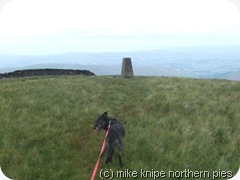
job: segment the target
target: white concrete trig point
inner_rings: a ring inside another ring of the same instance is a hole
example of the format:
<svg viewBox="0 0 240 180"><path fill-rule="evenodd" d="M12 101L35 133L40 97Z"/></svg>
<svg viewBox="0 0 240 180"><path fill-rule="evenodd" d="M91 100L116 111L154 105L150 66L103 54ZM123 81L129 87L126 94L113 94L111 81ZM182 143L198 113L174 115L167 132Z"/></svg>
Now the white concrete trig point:
<svg viewBox="0 0 240 180"><path fill-rule="evenodd" d="M121 76L125 78L132 78L134 76L133 72L132 61L131 63L131 58L123 58L122 65Z"/></svg>

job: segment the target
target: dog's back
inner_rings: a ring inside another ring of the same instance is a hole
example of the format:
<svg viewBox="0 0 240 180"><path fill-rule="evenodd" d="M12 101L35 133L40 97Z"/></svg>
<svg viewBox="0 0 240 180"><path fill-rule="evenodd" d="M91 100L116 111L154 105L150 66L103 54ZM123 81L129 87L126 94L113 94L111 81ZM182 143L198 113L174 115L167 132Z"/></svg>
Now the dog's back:
<svg viewBox="0 0 240 180"><path fill-rule="evenodd" d="M118 148L119 160L119 165L122 166L123 166L122 160L123 142L124 141L122 141L125 135L125 130L123 126L120 122L115 119L112 119L109 121L111 125L108 133L107 140L107 156L106 163L111 162L112 160L112 156L114 152L114 147L116 147Z"/></svg>
<svg viewBox="0 0 240 180"><path fill-rule="evenodd" d="M111 119L113 120L110 120L111 124L107 138L107 143L110 144L108 145L113 144L113 146L119 148L117 149L121 148L121 149L123 148L123 144L122 139L124 138L125 134L125 130L123 126L120 122L115 119Z"/></svg>

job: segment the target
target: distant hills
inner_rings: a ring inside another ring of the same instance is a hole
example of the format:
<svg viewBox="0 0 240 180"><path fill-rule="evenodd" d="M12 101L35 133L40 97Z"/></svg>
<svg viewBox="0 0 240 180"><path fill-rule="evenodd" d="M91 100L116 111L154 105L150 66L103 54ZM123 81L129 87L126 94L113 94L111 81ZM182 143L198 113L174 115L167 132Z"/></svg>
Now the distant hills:
<svg viewBox="0 0 240 180"><path fill-rule="evenodd" d="M188 77L196 78L217 79L226 79L240 81L240 46L235 45L233 46L221 46L199 47L170 48L146 51L124 52L87 53L68 53L59 55L23 56L18 56L0 55L0 73L11 72L15 70L28 69L50 68L69 69L87 69L98 75L119 75L121 71L122 57L131 57L132 59L134 74L140 76L165 76Z"/></svg>
<svg viewBox="0 0 240 180"><path fill-rule="evenodd" d="M87 69L97 75L120 75L121 73L121 64L111 65L88 65L68 64L37 64L39 65L35 65L22 67L19 69L37 69L42 68L40 69L48 68L53 69L51 68L66 69ZM170 68L166 68L159 66L140 66L134 65L134 74L140 76L170 76L185 77L189 76L180 71ZM16 68L8 68L10 69L5 69L6 72L11 72L17 70Z"/></svg>
<svg viewBox="0 0 240 180"><path fill-rule="evenodd" d="M233 72L232 72L228 74L224 77L222 78L225 79L226 79L234 81L240 81L240 69L239 71Z"/></svg>

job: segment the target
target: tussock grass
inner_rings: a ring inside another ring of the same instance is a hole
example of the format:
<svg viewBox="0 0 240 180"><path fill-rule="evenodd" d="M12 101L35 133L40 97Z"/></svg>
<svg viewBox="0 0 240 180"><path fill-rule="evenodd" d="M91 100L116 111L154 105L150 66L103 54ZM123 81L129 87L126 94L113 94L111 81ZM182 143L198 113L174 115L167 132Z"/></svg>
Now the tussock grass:
<svg viewBox="0 0 240 180"><path fill-rule="evenodd" d="M8 177L21 180L26 179L89 179L98 156L105 132L95 133L92 128L95 117L105 111L118 119L125 125L126 131L124 155L123 160L125 166L121 169L138 170L155 170L162 171L191 169L196 171L205 170L220 170L237 172L240 162L239 148L240 144L240 126L239 122L240 116L240 83L222 80L209 80L174 78L140 77L129 79L103 77L67 76L59 77L40 77L0 80L0 164L3 171ZM115 153L112 164L105 165L105 157L101 159L100 169L104 168L116 170L120 169L118 165L117 153Z"/></svg>

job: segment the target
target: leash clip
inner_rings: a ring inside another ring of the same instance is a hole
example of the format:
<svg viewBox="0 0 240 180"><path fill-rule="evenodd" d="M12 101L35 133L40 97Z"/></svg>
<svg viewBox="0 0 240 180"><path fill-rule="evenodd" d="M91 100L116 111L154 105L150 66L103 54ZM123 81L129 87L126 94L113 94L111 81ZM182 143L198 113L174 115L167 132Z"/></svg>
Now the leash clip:
<svg viewBox="0 0 240 180"><path fill-rule="evenodd" d="M111 121L112 123L111 119L109 122L108 129L109 130L111 126Z"/></svg>

